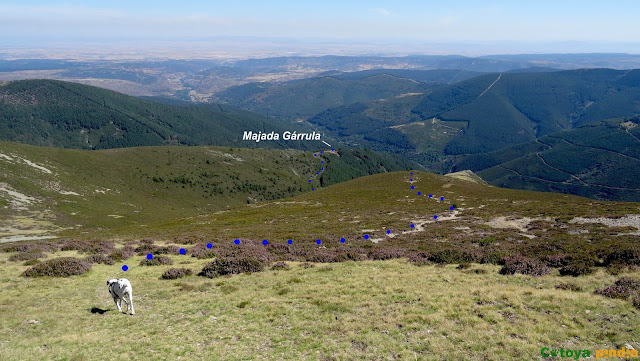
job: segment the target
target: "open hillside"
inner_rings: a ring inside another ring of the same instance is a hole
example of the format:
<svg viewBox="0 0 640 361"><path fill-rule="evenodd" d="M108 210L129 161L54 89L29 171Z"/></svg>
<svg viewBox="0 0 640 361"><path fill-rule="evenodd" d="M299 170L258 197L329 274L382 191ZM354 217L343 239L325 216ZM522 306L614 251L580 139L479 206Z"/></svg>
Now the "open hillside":
<svg viewBox="0 0 640 361"><path fill-rule="evenodd" d="M113 351L108 345L132 342L124 327L139 338L126 350L126 358L145 360L170 359L196 360L223 354L225 359L248 359L262 353L273 359L393 359L542 360L553 349L593 355L599 350L637 350L640 320L639 275L639 203L613 203L557 194L502 189L454 177L405 171L363 177L287 199L233 207L229 210L168 222L100 230L61 241L15 243L0 246L0 303L0 325L8 342L0 350L0 358L29 360L102 357ZM132 282L136 315L124 316L115 309L104 282L112 277L126 277ZM80 265L76 275L51 278L71 268L51 268L51 262Z"/></svg>
<svg viewBox="0 0 640 361"><path fill-rule="evenodd" d="M48 148L4 142L0 142L0 239L11 240L30 235L41 235L67 228L78 230L102 228L116 228L126 225L134 225L139 228L148 223L224 210L240 204L250 204L291 196L366 175L412 168L414 163L366 150L340 150L316 153L293 150L257 150L222 147L142 147L95 151Z"/></svg>
<svg viewBox="0 0 640 361"><path fill-rule="evenodd" d="M469 156L464 158L454 165L454 169L468 169L478 173L487 182L502 187L567 193L601 199L632 201L640 201L640 138L640 118L636 117L592 123L577 128L545 136L528 143L488 153Z"/></svg>
<svg viewBox="0 0 640 361"><path fill-rule="evenodd" d="M289 120L306 119L333 107L397 96L404 94L422 94L433 89L436 85L427 85L426 82L433 83L444 80L452 80L459 72L462 79L470 72L454 71L419 71L399 70L383 72L379 71L372 71L349 73L286 82L278 84L269 82L251 83L232 87L222 92L216 94L216 98L231 105L272 117Z"/></svg>
<svg viewBox="0 0 640 361"><path fill-rule="evenodd" d="M178 106L155 103L100 88L66 82L50 80L26 80L0 83L0 140L47 146L70 148L97 149L160 145L232 145L238 147L306 148L320 142L286 142L282 140L259 144L241 140L244 130L278 132L300 130L300 127L291 124L285 125L274 120L224 105Z"/></svg>
<svg viewBox="0 0 640 361"><path fill-rule="evenodd" d="M640 95L640 70L583 69L568 71L491 74L483 75L451 85L435 89L427 94L360 103L333 108L310 118L309 122L346 143L409 154L426 165L442 161L445 156L482 153L532 141L542 136L601 120L634 115L640 111L640 105L635 101Z"/></svg>

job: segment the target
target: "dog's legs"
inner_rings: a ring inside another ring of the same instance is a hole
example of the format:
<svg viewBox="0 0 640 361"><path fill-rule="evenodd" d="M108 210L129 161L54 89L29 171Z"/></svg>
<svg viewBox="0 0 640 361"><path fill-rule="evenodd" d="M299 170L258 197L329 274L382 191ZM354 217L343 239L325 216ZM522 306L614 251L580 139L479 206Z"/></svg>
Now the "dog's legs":
<svg viewBox="0 0 640 361"><path fill-rule="evenodd" d="M115 297L113 297L113 299L119 312L122 312L121 307L119 302L119 298Z"/></svg>
<svg viewBox="0 0 640 361"><path fill-rule="evenodd" d="M129 299L129 303L131 311L131 315L135 315L135 313L133 305L132 296L132 292L129 292L128 295Z"/></svg>

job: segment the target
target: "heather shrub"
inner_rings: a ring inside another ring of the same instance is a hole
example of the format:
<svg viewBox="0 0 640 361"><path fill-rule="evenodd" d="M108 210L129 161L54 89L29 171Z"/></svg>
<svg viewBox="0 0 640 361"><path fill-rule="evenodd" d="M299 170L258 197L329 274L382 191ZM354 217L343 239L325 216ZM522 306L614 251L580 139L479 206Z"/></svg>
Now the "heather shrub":
<svg viewBox="0 0 640 361"><path fill-rule="evenodd" d="M467 263L475 261L475 257L470 253L465 251L461 251L454 249L446 249L433 253L429 258L429 260L435 263L443 263L447 264L456 263Z"/></svg>
<svg viewBox="0 0 640 361"><path fill-rule="evenodd" d="M615 263L617 264L609 264L606 269L607 273L616 276L620 274L624 271L625 266Z"/></svg>
<svg viewBox="0 0 640 361"><path fill-rule="evenodd" d="M186 268L172 268L166 271L165 271L161 277L163 279L176 279L188 276L192 274L193 273L192 269Z"/></svg>
<svg viewBox="0 0 640 361"><path fill-rule="evenodd" d="M468 263L463 263L459 264L456 268L456 269L461 270L467 269L471 267L472 266Z"/></svg>
<svg viewBox="0 0 640 361"><path fill-rule="evenodd" d="M173 260L169 257L160 255L161 256L155 256L151 259L145 259L140 262L140 266L150 266L167 265L171 265L173 264Z"/></svg>
<svg viewBox="0 0 640 361"><path fill-rule="evenodd" d="M614 285L606 287L602 289L597 289L594 293L607 297L612 298L628 299L631 296L636 297L640 292L640 280L638 279L627 277L622 277L616 281Z"/></svg>
<svg viewBox="0 0 640 361"><path fill-rule="evenodd" d="M547 265L549 267L555 268L559 268L567 265L568 261L568 259L567 255L563 254L554 254L552 255L546 255L541 257L541 261Z"/></svg>
<svg viewBox="0 0 640 361"><path fill-rule="evenodd" d="M540 276L545 275L550 273L550 268L538 260L518 255L514 256L510 256L503 259L504 264L503 268L499 272L500 274L505 275L512 275L518 273L525 275L536 276Z"/></svg>
<svg viewBox="0 0 640 361"><path fill-rule="evenodd" d="M152 239L142 239L138 242L141 244L145 244L150 245L155 243L156 242Z"/></svg>
<svg viewBox="0 0 640 361"><path fill-rule="evenodd" d="M49 242L32 242L28 243L12 243L4 244L0 246L0 251L5 253L16 252L38 252L45 253L52 252L58 250L58 246L56 244Z"/></svg>
<svg viewBox="0 0 640 361"><path fill-rule="evenodd" d="M159 247L155 245L147 243L143 243L134 249L135 252L139 255L145 255L151 253L153 254Z"/></svg>
<svg viewBox="0 0 640 361"><path fill-rule="evenodd" d="M484 247L492 245L496 243L497 242L496 239L492 238L485 238L485 239L474 241L472 242L478 244L479 246Z"/></svg>
<svg viewBox="0 0 640 361"><path fill-rule="evenodd" d="M62 242L60 249L64 251L74 250L80 253L96 254L111 253L115 248L114 243L110 241L98 240L100 241L91 241L83 240L67 239Z"/></svg>
<svg viewBox="0 0 640 361"><path fill-rule="evenodd" d="M115 262L111 257L103 255L104 254L95 254L85 258L85 261L92 264L95 263L108 265L112 265L116 263Z"/></svg>
<svg viewBox="0 0 640 361"><path fill-rule="evenodd" d="M167 245L169 246L160 247L155 250L154 250L153 254L168 254L179 255L180 253L179 254L180 247L173 245Z"/></svg>
<svg viewBox="0 0 640 361"><path fill-rule="evenodd" d="M408 255L408 261L417 266L422 266L431 264L431 261L429 261L429 254L425 252L419 251L417 252L413 252Z"/></svg>
<svg viewBox="0 0 640 361"><path fill-rule="evenodd" d="M307 269L315 267L315 265L311 263L305 262L300 264L299 265L299 266L304 268Z"/></svg>
<svg viewBox="0 0 640 361"><path fill-rule="evenodd" d="M62 257L60 258L56 258L41 262L28 269L24 272L24 276L29 277L40 277L44 276L55 277L66 277L83 274L87 272L91 269L91 264L85 261L71 257Z"/></svg>
<svg viewBox="0 0 640 361"><path fill-rule="evenodd" d="M33 260L28 260L23 263L24 266L31 266L37 264L41 262L40 259L31 259Z"/></svg>
<svg viewBox="0 0 640 361"><path fill-rule="evenodd" d="M568 290L576 292L578 292L582 291L581 287L578 286L578 285L571 283L560 283L555 286L556 289L564 290Z"/></svg>
<svg viewBox="0 0 640 361"><path fill-rule="evenodd" d="M34 260L40 258L47 258L46 254L45 254L38 250L33 251L16 253L12 255L9 257L9 261L17 262Z"/></svg>
<svg viewBox="0 0 640 361"><path fill-rule="evenodd" d="M508 253L500 251L489 251L482 254L479 260L479 263L484 264L503 264L501 263L504 258L508 256Z"/></svg>
<svg viewBox="0 0 640 361"><path fill-rule="evenodd" d="M113 259L114 261L118 262L126 260L133 256L135 253L135 249L131 246L125 246L119 249L116 249L109 254L109 257Z"/></svg>
<svg viewBox="0 0 640 361"><path fill-rule="evenodd" d="M604 264L608 266L612 264L629 265L640 265L640 247L630 247L628 248L618 249L614 250L608 254L604 258Z"/></svg>
<svg viewBox="0 0 640 361"><path fill-rule="evenodd" d="M559 270L561 276L570 276L577 277L582 275L586 275L590 274L594 272L594 269L587 263L573 262L563 267Z"/></svg>
<svg viewBox="0 0 640 361"><path fill-rule="evenodd" d="M398 248L381 248L377 247L372 249L368 252L368 258L372 260L384 260L397 258L401 258L405 257L406 253L404 249Z"/></svg>
<svg viewBox="0 0 640 361"><path fill-rule="evenodd" d="M259 272L264 270L265 262L259 259L248 257L244 257L242 258L220 258L213 261L204 266L204 267L198 275L210 278L226 275L243 273L248 272Z"/></svg>
<svg viewBox="0 0 640 361"><path fill-rule="evenodd" d="M198 244L187 251L192 255L190 256L200 259L204 259L215 258L217 255L216 251L213 250L215 249L209 249L203 244Z"/></svg>
<svg viewBox="0 0 640 361"><path fill-rule="evenodd" d="M186 245L191 245L197 243L201 241L197 238L188 236L178 236L174 238L174 243Z"/></svg>
<svg viewBox="0 0 640 361"><path fill-rule="evenodd" d="M277 262L270 268L273 270L289 270L290 268L290 266L285 262L279 261L281 262Z"/></svg>

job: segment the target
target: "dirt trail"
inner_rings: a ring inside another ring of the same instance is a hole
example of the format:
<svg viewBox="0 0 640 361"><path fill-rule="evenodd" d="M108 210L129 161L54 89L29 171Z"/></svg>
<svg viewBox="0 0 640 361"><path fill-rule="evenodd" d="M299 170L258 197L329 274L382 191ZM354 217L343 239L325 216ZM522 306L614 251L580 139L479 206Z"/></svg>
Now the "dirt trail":
<svg viewBox="0 0 640 361"><path fill-rule="evenodd" d="M496 84L501 78L501 75L503 74L499 74L498 78L491 84L488 87L488 88L483 91L478 97L479 99L482 96Z"/></svg>

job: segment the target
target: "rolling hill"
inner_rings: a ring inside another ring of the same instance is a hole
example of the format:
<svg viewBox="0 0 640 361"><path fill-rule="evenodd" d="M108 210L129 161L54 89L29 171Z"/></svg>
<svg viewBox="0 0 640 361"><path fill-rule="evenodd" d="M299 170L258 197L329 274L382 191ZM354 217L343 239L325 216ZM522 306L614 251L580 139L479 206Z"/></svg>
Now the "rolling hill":
<svg viewBox="0 0 640 361"><path fill-rule="evenodd" d="M640 96L640 70L584 69L568 71L490 74L483 75L448 86L435 89L427 94L360 103L333 108L310 118L309 122L347 143L382 150L390 150L411 155L426 165L442 161L444 157L455 155L482 153L532 141L538 137L601 120L634 115L640 112L640 104L636 101Z"/></svg>
<svg viewBox="0 0 640 361"><path fill-rule="evenodd" d="M147 222L198 215L214 211L222 211L232 206L291 196L366 175L412 168L415 164L404 160L366 150L338 150L315 154L298 150L250 149L223 147L142 147L93 151L49 148L0 141L0 236L39 234L64 228L96 228L132 225L140 227Z"/></svg>
<svg viewBox="0 0 640 361"><path fill-rule="evenodd" d="M491 184L509 188L559 192L579 195L592 198L625 201L640 201L640 126L640 118L635 117L591 123L577 128L545 136L528 143L488 153L469 156L457 162L452 169L468 169L475 172Z"/></svg>
<svg viewBox="0 0 640 361"><path fill-rule="evenodd" d="M232 145L238 147L266 147L311 149L315 146L322 146L321 142L292 142L278 141L260 143L241 141L244 130L282 132L286 130L302 130L300 126L283 123L225 105L203 105L181 106L161 104L143 100L100 88L73 83L50 80L24 80L0 84L0 140L18 142L36 145L70 148L97 149L160 145Z"/></svg>
<svg viewBox="0 0 640 361"><path fill-rule="evenodd" d="M329 108L361 102L391 97L409 93L424 93L433 89L435 85L428 85L422 82L427 81L430 77L437 80L451 79L460 73L462 78L472 72L450 71L366 71L291 81L279 84L270 82L250 83L232 87L215 95L217 99L231 105L272 117L289 120L307 119ZM411 75L421 79L420 81L414 79Z"/></svg>

